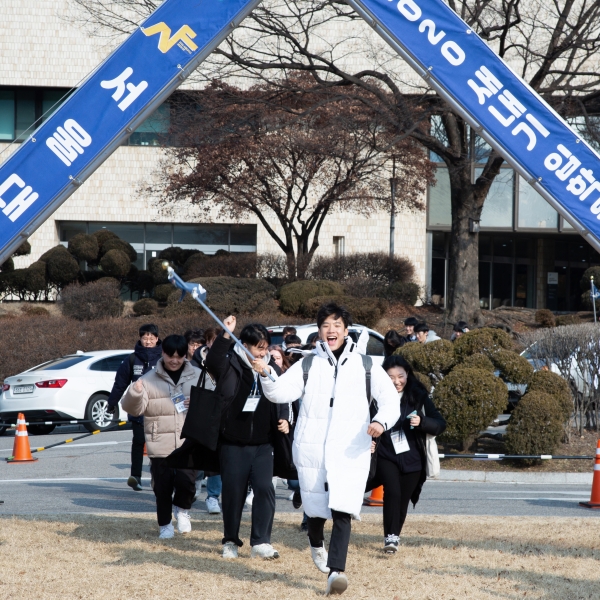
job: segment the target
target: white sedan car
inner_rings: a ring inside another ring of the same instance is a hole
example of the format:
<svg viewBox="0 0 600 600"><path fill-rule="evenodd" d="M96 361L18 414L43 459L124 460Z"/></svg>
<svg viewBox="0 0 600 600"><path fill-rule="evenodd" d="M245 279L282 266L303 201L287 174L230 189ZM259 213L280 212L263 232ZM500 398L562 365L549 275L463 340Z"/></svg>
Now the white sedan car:
<svg viewBox="0 0 600 600"><path fill-rule="evenodd" d="M357 324L349 327L349 336L356 342L364 329L368 331L367 354L373 358L375 364L381 364L384 359L384 337L379 333L362 325ZM298 336L304 344L311 342L314 337L318 335L318 328L316 324L303 325L295 326ZM281 345L283 341L282 332L285 326L273 326L267 328L271 336L271 343L275 345Z"/></svg>
<svg viewBox="0 0 600 600"><path fill-rule="evenodd" d="M15 423L18 413L24 413L26 419L29 423L28 432L32 434L48 434L57 426L46 422L63 422L67 420L84 420L91 421L83 425L90 431L106 428L127 416L119 406L119 414L106 414L107 400L114 383L116 371L121 364L133 351L129 350L113 350L109 351L79 352L44 363L17 375L4 379L0 399L0 421Z"/></svg>

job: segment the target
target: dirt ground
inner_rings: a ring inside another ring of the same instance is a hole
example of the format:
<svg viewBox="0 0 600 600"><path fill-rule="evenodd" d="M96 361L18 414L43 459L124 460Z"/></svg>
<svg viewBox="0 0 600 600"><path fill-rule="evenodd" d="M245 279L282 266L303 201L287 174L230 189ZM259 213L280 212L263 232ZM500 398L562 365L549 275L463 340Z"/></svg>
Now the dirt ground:
<svg viewBox="0 0 600 600"><path fill-rule="evenodd" d="M452 458L454 459L441 459L441 469L497 471L542 472L593 472L594 464L594 459L585 460L581 459L573 460L545 460L533 465L526 464L522 461L511 461L507 460L495 461ZM554 455L573 456L582 455L595 456L597 442L600 438L600 432L584 430L582 437L576 429L571 431L570 443L561 443ZM489 438L479 438L476 451L466 453L506 453L503 442ZM450 453L455 454L460 452L455 447L438 443L439 453Z"/></svg>
<svg viewBox="0 0 600 600"><path fill-rule="evenodd" d="M49 600L69 598L103 600L139 599L158 600L270 598L293 599L322 597L327 579L311 563L306 536L298 531L298 515L277 516L273 531L273 542L281 554L280 560L269 562L249 558L250 550L245 544L237 561L224 561L220 556L221 519L207 516L194 521L192 533L169 540L158 540L155 521L149 517L121 515L2 518L0 536L0 598ZM563 600L596 599L600 596L600 520L589 519L408 516L397 556L382 554L381 516L365 515L362 522L354 524L347 570L350 585L344 599L418 600L485 600L535 598ZM242 528L242 537L248 539L248 520Z"/></svg>

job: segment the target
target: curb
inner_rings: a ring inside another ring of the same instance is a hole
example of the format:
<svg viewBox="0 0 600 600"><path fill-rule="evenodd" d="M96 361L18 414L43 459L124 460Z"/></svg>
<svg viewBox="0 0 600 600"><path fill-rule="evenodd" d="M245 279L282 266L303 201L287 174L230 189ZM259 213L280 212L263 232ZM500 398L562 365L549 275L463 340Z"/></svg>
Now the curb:
<svg viewBox="0 0 600 600"><path fill-rule="evenodd" d="M435 478L436 481L466 481L473 482L537 484L571 484L592 485L593 473L549 473L539 472L523 473L511 471L497 472L458 470L450 470L442 469L438 477Z"/></svg>

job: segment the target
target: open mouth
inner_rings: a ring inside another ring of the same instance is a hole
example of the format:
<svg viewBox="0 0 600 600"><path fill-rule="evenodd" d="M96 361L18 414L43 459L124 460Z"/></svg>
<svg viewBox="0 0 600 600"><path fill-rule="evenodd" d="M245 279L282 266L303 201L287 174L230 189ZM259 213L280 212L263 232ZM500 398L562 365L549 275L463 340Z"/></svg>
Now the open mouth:
<svg viewBox="0 0 600 600"><path fill-rule="evenodd" d="M328 335L326 339L327 343L330 347L332 347L336 345L338 341L338 337L335 335Z"/></svg>

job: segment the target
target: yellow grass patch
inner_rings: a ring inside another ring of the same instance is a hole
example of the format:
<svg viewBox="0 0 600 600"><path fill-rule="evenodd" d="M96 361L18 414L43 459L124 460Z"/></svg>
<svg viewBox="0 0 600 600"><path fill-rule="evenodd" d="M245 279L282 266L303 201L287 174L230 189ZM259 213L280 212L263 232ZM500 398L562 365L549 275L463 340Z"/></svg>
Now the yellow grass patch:
<svg viewBox="0 0 600 600"><path fill-rule="evenodd" d="M220 518L204 515L192 520L193 532L170 540L158 540L156 522L148 515L76 515L2 518L0 533L0 598L23 599L132 599L165 600L208 599L297 599L322 597L327 578L312 565L306 535L298 531L300 514L278 515L273 530L273 543L282 557L272 562L249 558L250 550L246 542L238 560L224 561L220 556L222 530ZM379 515L365 515L362 522L354 523L347 569L350 586L344 597L376 600L543 599L570 600L600 598L600 523L599 519L460 517L409 515L397 556L382 555L382 527ZM242 538L248 540L250 522L243 520Z"/></svg>

